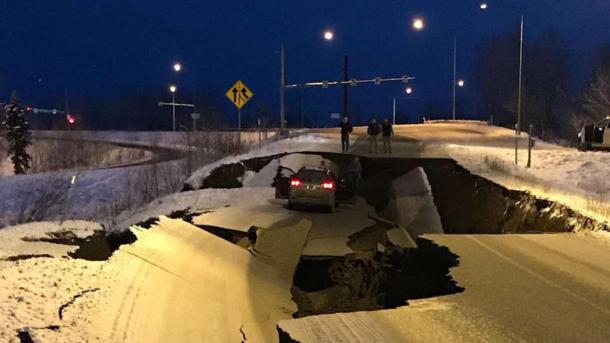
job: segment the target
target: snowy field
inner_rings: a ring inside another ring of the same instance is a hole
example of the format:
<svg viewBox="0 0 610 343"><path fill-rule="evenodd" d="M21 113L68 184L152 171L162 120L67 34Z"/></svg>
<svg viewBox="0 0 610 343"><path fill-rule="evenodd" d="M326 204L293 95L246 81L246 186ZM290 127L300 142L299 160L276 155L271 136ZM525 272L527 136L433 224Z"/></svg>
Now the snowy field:
<svg viewBox="0 0 610 343"><path fill-rule="evenodd" d="M251 132L242 132L242 145L238 147L236 139L239 135L234 132L199 132L195 134L180 132L128 132L116 131L104 132L54 131L36 131L34 137L57 140L69 145L77 145L79 141L93 142L108 142L141 146L142 154L130 153L138 148L128 149L127 159L122 155L112 150L100 159L105 169L80 168L23 175L11 175L12 164L5 158L0 161L0 191L0 228L18 223L48 220L77 219L90 220L101 222L107 227L115 227L118 215L125 211L131 212L156 198L181 190L184 181L194 169L234 153L236 149L247 150L253 147L264 146L274 137L275 133L260 134ZM149 163L155 154L150 151L159 148L175 150L179 157L174 160L158 163Z"/></svg>
<svg viewBox="0 0 610 343"><path fill-rule="evenodd" d="M271 131L251 132L251 131L239 133L234 131L200 131L195 133L188 131L171 132L165 131L63 131L55 130L53 131L33 131L33 137L61 139L72 139L96 141L139 144L146 146L152 145L166 148L187 149L190 141L204 140L220 140L227 136L236 139L240 136L242 144L246 146L255 146L275 137L277 131Z"/></svg>

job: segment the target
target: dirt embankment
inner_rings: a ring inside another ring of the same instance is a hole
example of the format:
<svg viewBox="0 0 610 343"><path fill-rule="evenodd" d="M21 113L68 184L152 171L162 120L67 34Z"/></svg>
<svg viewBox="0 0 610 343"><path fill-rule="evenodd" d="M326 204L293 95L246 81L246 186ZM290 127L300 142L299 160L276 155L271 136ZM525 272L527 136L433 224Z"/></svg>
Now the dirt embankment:
<svg viewBox="0 0 610 343"><path fill-rule="evenodd" d="M601 230L610 231L609 227L555 202L537 198L526 192L509 190L480 176L474 175L450 159L361 159L365 181L361 188L361 193L366 195L367 200L378 209L384 208L389 200L389 188L392 180L418 167L423 167L430 184L435 204L441 218L444 232L451 234L492 234L538 232L572 232L582 230Z"/></svg>

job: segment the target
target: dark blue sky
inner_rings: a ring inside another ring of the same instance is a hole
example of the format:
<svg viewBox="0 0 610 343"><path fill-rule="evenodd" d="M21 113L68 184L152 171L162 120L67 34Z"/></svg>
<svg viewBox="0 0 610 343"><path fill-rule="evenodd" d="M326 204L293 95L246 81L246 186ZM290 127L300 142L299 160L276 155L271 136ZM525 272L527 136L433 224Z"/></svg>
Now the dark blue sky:
<svg viewBox="0 0 610 343"><path fill-rule="evenodd" d="M490 10L480 11L476 0L420 0L416 1L376 0L331 1L327 0L291 1L267 0L218 1L44 0L37 1L1 0L0 41L0 98L7 98L11 89L18 89L24 100L35 104L62 97L65 85L73 98L106 94L110 95L138 90L165 89L174 79L170 66L175 59L183 62L185 69L177 81L181 97L189 101L194 88L225 90L237 79L244 80L256 94L249 108L267 104L277 110L278 52L281 42L287 45L287 81L292 82L342 78L342 55L351 55L351 77L393 76L407 73L416 76L416 100L405 100L402 85L360 86L352 91L352 108L369 113L390 113L392 96L399 96L399 108L409 107L418 99L436 96L450 105L453 35L457 34L458 44L459 75L467 79L473 67L473 51L481 40L493 33L503 33L517 28L521 11L526 15L526 39L531 40L548 30L555 30L565 42L574 66L575 85L581 85L587 77L595 48L602 43L610 43L610 3L606 0L542 0L490 1ZM307 111L326 114L341 111L341 91L336 89L306 91L304 106ZM424 32L411 31L410 22L414 15L424 16L427 26ZM324 42L320 35L326 27L335 30L334 42ZM296 96L288 94L289 108L296 108ZM464 95L474 98L473 89L466 87ZM228 106L225 98L218 100Z"/></svg>

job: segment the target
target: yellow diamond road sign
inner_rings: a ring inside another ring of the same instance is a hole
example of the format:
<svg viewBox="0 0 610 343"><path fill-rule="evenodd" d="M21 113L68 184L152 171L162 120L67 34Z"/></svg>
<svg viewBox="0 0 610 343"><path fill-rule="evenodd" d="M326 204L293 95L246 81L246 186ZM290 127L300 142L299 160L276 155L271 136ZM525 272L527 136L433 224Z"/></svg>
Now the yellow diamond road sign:
<svg viewBox="0 0 610 343"><path fill-rule="evenodd" d="M240 109L254 96L253 92L241 81L237 81L228 91L226 94L230 101L233 102L236 107Z"/></svg>

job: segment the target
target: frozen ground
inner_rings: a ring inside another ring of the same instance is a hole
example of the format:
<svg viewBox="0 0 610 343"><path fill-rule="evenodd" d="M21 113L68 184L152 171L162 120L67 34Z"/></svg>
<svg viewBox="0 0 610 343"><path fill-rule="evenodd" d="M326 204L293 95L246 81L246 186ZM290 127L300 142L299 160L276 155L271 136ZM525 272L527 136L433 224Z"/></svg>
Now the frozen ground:
<svg viewBox="0 0 610 343"><path fill-rule="evenodd" d="M229 154L234 144L231 137L238 137L236 132L200 132L196 134L180 132L132 132L112 131L108 132L36 131L34 137L63 141L67 144L77 144L82 141L127 144L134 149L151 149L166 148L177 149L179 160L167 161L166 151L145 151L142 158L126 161L118 156L111 156L114 162L102 169L89 169L83 168L25 175L12 175L12 166L5 158L0 163L0 172L4 173L0 178L0 228L17 223L42 220L79 219L101 221L107 227L112 227L116 224L117 216L125 210L131 211L152 200L166 194L176 192L181 188L190 168L194 168ZM242 150L259 145L259 133L245 132L242 136ZM265 135L261 134L262 143L274 136L274 132L270 132Z"/></svg>
<svg viewBox="0 0 610 343"><path fill-rule="evenodd" d="M144 131L55 131L35 131L33 137L63 139L72 139L96 141L136 144L147 146L153 145L166 148L179 149L188 149L189 140L196 140L205 137L205 139L220 140L222 136L238 137L239 133L232 131L221 132L219 131L203 131L195 133L190 132ZM242 132L241 136L242 144L246 146L254 146L259 144L259 132ZM262 143L275 137L276 131L263 131L260 135L260 142Z"/></svg>
<svg viewBox="0 0 610 343"><path fill-rule="evenodd" d="M178 162L167 162L156 166L159 181L155 181L154 171L148 166L91 170L77 170L45 173L30 175L20 175L0 178L0 227L26 221L70 219L74 218L112 223L119 211L139 206L146 197L178 190L181 185L181 179L174 181L169 177L183 166ZM72 184L73 176L76 183Z"/></svg>

